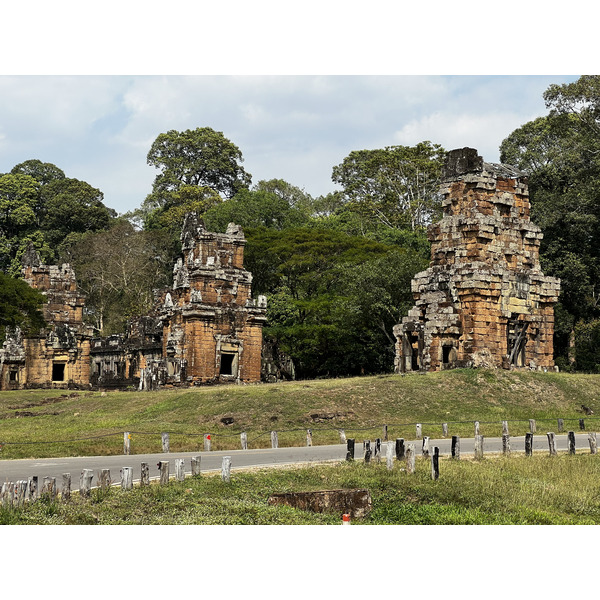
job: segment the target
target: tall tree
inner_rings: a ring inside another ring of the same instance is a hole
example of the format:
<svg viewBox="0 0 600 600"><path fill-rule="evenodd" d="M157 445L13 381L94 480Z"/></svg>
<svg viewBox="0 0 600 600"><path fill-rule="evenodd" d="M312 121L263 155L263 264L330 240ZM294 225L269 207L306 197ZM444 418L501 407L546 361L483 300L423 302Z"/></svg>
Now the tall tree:
<svg viewBox="0 0 600 600"><path fill-rule="evenodd" d="M7 327L13 328L17 326L21 328L26 335L39 331L45 324L41 308L46 299L40 292L32 288L22 280L13 278L0 272L0 343L4 340Z"/></svg>
<svg viewBox="0 0 600 600"><path fill-rule="evenodd" d="M445 152L441 146L425 141L413 147L401 146L392 146L382 149L353 151L338 165L333 168L332 180L342 186L345 199L351 208L367 219L376 221L392 228L409 228L414 229L428 225L440 208L438 191L440 174Z"/></svg>
<svg viewBox="0 0 600 600"><path fill-rule="evenodd" d="M145 200L145 207L148 212L162 206L183 186L203 186L211 188L226 198L230 198L243 188L247 188L251 182L251 175L242 168L243 156L238 147L221 133L207 127L181 132L173 130L160 134L153 143L147 156L148 164L160 170L154 181L152 193Z"/></svg>

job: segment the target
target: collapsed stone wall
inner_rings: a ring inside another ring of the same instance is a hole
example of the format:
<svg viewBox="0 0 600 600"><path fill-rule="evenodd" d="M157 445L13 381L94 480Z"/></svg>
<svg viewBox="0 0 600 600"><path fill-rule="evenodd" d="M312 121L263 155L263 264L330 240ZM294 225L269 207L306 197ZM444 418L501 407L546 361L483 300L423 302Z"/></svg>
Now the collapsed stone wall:
<svg viewBox="0 0 600 600"><path fill-rule="evenodd" d="M462 366L547 369L553 367L553 306L559 300L560 280L542 274L539 261L539 248L542 235L540 228L530 221L527 175L510 166L484 162L474 149L464 148L449 152L443 172L441 190L444 215L441 221L428 227L428 237L431 243L431 263L428 269L415 275L411 285L416 304L394 331L397 340L395 372L415 370L430 371Z"/></svg>

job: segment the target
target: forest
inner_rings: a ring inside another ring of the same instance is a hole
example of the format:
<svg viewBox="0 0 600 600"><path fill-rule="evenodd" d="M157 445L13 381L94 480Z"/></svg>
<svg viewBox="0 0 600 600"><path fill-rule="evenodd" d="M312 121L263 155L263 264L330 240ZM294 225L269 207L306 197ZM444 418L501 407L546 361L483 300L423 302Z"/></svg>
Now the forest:
<svg viewBox="0 0 600 600"><path fill-rule="evenodd" d="M20 279L21 257L31 243L45 264L69 263L74 267L80 289L87 297L86 319L102 335L123 332L128 318L148 313L153 304L154 290L171 284L173 264L180 252L179 235L185 212L198 211L208 230L224 232L229 221L242 225L247 241L244 266L253 274L253 295L264 294L268 300L267 324L263 334L293 358L298 378L329 377L392 372L394 355L393 329L413 304L410 279L429 265L428 225L440 218L439 179L446 149L433 142L353 151L332 169L332 180L340 190L317 198L281 179L254 181L243 165L243 154L233 141L207 126L194 129L161 133L149 149L146 162L158 170L152 188L135 211L120 215L105 205L103 193L84 181L69 178L58 166L31 158L0 176L0 342L6 327L18 325L30 332L43 326L39 308L43 298ZM570 84L550 86L543 95L548 113L507 134L500 147L500 160L528 172L532 220L542 228L541 265L545 274L561 278L561 295L555 310L555 362L562 371L600 372L600 112L600 76L584 76Z"/></svg>

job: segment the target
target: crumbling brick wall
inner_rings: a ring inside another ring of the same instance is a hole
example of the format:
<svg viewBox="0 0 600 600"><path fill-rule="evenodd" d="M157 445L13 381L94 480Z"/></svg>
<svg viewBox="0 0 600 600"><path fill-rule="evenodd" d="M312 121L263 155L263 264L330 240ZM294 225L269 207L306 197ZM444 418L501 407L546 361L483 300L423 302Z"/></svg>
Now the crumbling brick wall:
<svg viewBox="0 0 600 600"><path fill-rule="evenodd" d="M416 304L394 331L397 340L395 369L398 373L413 370L433 371L460 366L473 366L547 369L553 366L553 349L554 305L558 300L560 280L542 275L539 262L540 229L530 221L527 179L525 174L509 166L484 162L475 149L465 148L449 151L443 173L441 190L444 215L441 221L429 227L428 236L432 246L430 267L414 277L411 285Z"/></svg>

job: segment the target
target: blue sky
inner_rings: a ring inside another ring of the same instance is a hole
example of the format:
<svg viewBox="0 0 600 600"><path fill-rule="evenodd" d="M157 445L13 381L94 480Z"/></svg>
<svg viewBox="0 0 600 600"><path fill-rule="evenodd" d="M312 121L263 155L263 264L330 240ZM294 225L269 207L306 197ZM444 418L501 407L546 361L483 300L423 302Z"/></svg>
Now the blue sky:
<svg viewBox="0 0 600 600"><path fill-rule="evenodd" d="M398 144L411 145L427 139L448 149L466 146L476 147L487 162L499 161L498 148L502 140L521 124L546 113L542 95L549 84L576 80L577 76L355 76L301 75L259 76L167 75L163 76L89 75L20 75L0 77L0 172L8 172L15 164L33 158L58 165L68 176L84 180L103 191L106 204L121 213L138 207L150 190L157 171L146 163L146 156L155 137L162 132L208 127L221 131L243 151L245 169L253 175L253 184L262 179L282 178L316 196L335 190L330 171L352 151Z"/></svg>

